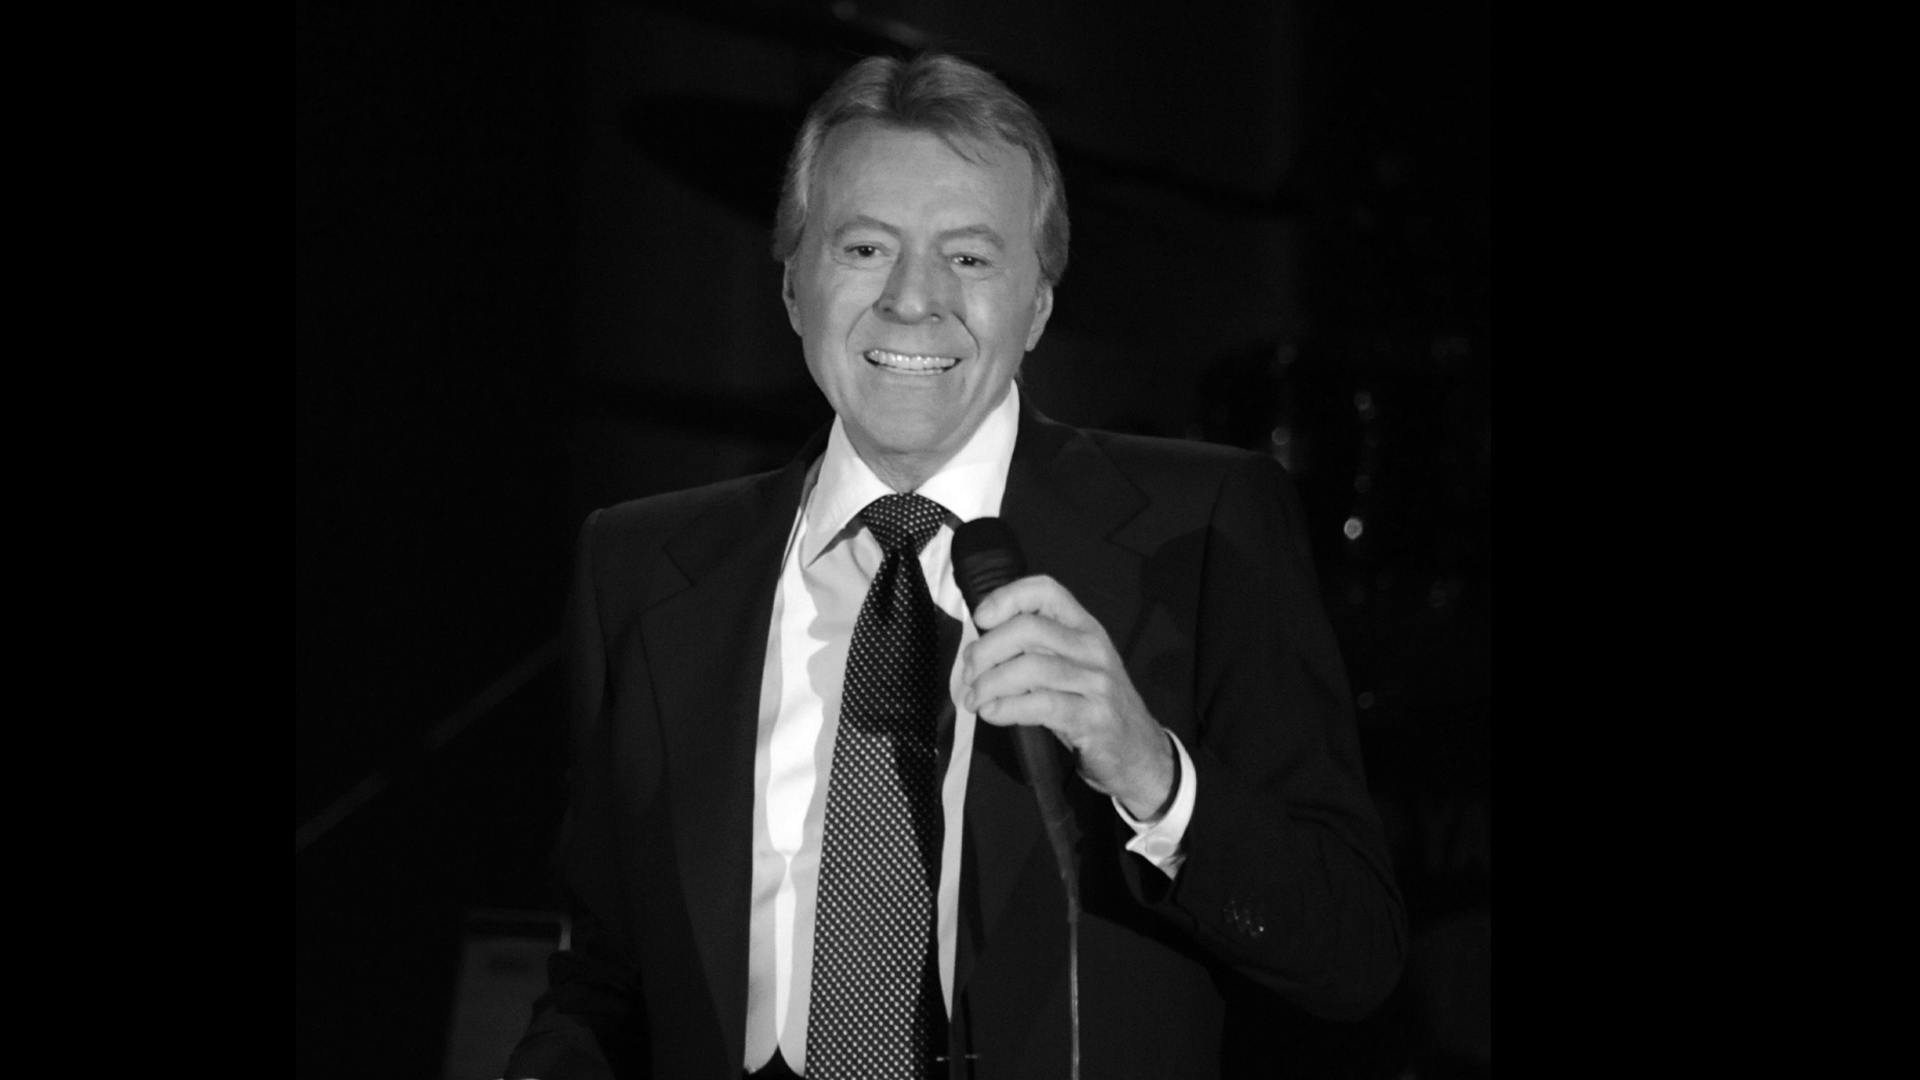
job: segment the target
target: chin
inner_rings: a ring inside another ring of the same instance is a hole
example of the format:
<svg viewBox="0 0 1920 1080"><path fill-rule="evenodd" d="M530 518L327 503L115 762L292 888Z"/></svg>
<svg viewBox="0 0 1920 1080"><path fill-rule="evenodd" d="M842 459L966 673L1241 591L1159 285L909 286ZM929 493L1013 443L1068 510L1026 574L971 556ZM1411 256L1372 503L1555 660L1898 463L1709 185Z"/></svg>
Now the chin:
<svg viewBox="0 0 1920 1080"><path fill-rule="evenodd" d="M922 455L937 452L946 447L956 428L955 424L930 419L923 423L891 423L866 428L867 440L879 452L892 455Z"/></svg>

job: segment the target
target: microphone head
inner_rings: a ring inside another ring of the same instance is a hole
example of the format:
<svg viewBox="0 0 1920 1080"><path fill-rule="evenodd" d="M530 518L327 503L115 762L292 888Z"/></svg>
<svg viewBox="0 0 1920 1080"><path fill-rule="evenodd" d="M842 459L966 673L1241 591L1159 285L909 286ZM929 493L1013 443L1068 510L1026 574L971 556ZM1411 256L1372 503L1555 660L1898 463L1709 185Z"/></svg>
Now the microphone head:
<svg viewBox="0 0 1920 1080"><path fill-rule="evenodd" d="M1016 538L1004 521L995 517L982 517L963 523L956 529L951 548L955 579L969 608L977 607L979 601L996 589L1026 575L1026 566L1024 556Z"/></svg>

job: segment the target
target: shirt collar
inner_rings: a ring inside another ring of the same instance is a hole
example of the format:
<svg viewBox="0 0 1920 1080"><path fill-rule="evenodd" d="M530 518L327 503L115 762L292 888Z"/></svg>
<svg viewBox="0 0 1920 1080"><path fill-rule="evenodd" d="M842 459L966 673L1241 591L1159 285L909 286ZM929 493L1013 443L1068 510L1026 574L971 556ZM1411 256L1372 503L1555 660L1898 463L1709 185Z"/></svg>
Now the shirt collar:
<svg viewBox="0 0 1920 1080"><path fill-rule="evenodd" d="M957 521L998 515L1018 431L1019 386L1011 382L1005 399L986 415L969 440L916 492L941 504ZM810 563L837 538L846 533L860 511L877 498L892 493L853 448L840 419L835 417L807 504L800 554L803 565Z"/></svg>

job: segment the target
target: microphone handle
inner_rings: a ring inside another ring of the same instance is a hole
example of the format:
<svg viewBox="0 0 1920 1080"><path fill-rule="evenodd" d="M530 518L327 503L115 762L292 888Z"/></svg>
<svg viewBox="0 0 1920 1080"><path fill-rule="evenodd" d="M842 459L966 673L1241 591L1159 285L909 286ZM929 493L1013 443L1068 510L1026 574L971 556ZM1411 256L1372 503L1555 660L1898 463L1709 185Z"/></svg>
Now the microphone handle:
<svg viewBox="0 0 1920 1080"><path fill-rule="evenodd" d="M1040 817L1054 855L1055 863L1071 904L1078 906L1077 876L1073 871L1071 832L1064 796L1064 787L1054 738L1049 730L1041 726L1021 725L1012 728L1010 732L1018 759L1034 793Z"/></svg>

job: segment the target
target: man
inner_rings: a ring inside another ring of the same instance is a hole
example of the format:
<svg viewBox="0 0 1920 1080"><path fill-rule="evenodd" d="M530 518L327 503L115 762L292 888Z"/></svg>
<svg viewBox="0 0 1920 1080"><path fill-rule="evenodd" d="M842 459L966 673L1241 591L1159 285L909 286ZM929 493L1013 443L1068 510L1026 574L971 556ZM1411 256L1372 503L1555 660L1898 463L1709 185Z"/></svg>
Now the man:
<svg viewBox="0 0 1920 1080"><path fill-rule="evenodd" d="M815 104L793 148L776 237L786 309L836 421L785 470L599 510L584 525L568 628L580 748L560 860L574 921L508 1077L739 1076L1172 1077L1219 1075L1228 1024L1269 1024L1291 1009L1334 1019L1365 1015L1392 989L1403 959L1404 917L1361 768L1345 675L1318 598L1297 499L1273 460L1223 447L1077 431L1048 421L1022 399L1015 375L1048 323L1067 252L1066 201L1048 137L1026 105L980 68L939 56L860 62ZM1033 571L967 608L950 565L954 528L981 516L1007 523ZM1014 731L1035 728L1062 771L1071 870L1058 869ZM871 652L889 603L922 612L924 634ZM907 699L923 702L925 720L868 718ZM879 772L878 793L854 802L857 776Z"/></svg>

